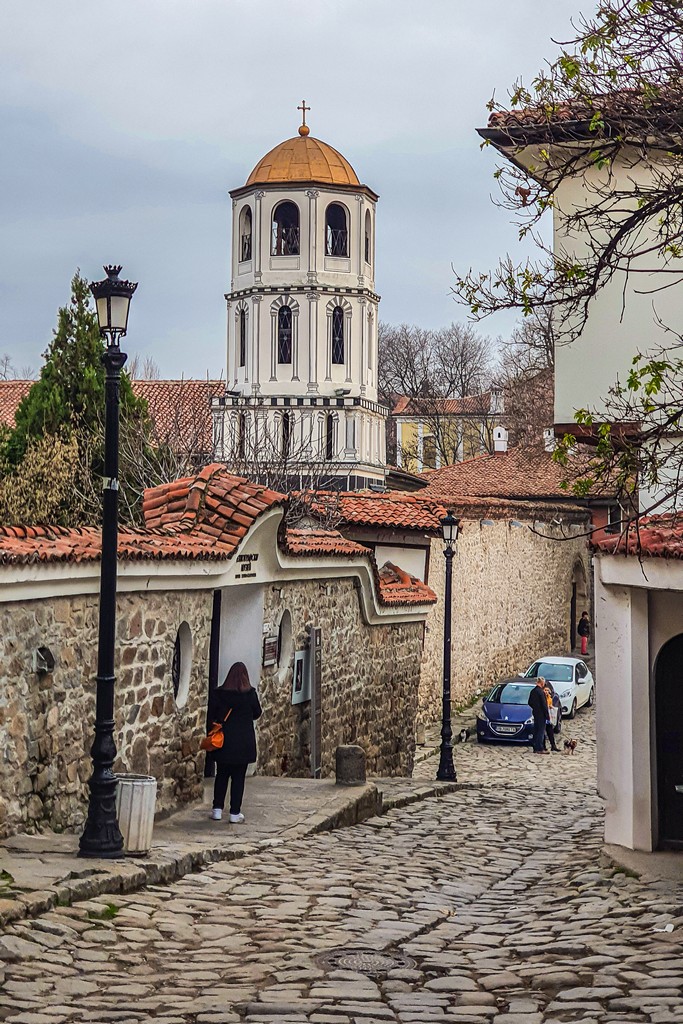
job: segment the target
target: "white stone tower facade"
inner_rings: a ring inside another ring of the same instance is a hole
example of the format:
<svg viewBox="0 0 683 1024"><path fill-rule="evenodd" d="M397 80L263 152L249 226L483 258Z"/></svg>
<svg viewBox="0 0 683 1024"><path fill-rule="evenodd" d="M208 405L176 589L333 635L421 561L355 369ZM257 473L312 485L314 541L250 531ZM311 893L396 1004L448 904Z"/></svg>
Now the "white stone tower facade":
<svg viewBox="0 0 683 1024"><path fill-rule="evenodd" d="M349 162L329 145L311 137L305 119L297 136L278 145L258 162L245 185L230 192L233 208L231 282L227 299L227 394L213 404L217 457L258 478L270 464L285 462L291 468L292 485L306 477L352 490L385 482L385 422L388 409L377 401L377 316L379 297L374 290L376 194L360 182Z"/></svg>

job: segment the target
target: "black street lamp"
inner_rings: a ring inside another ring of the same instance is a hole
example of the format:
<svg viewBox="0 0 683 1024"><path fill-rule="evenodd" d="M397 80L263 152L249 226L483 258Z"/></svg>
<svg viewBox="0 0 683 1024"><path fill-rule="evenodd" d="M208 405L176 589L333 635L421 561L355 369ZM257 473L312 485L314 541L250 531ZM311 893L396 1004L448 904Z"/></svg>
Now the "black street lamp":
<svg viewBox="0 0 683 1024"><path fill-rule="evenodd" d="M102 358L105 369L105 447L103 493L101 570L95 736L91 751L93 770L89 783L90 791L88 815L80 842L79 856L112 858L120 856L123 850L123 838L118 826L115 803L117 780L112 770L116 755L114 736L114 714L117 545L118 523L119 399L120 375L127 357L119 348L120 339L126 334L130 300L137 287L136 283L119 280L120 266L104 266L107 279L90 285L95 300L100 331L106 345Z"/></svg>
<svg viewBox="0 0 683 1024"><path fill-rule="evenodd" d="M451 623L452 601L452 565L454 553L454 547L460 532L460 521L449 511L441 522L443 538L445 546L444 551L446 566L444 602L444 646L443 665L442 718L440 759L436 777L440 781L456 781L457 777L453 759L451 716Z"/></svg>

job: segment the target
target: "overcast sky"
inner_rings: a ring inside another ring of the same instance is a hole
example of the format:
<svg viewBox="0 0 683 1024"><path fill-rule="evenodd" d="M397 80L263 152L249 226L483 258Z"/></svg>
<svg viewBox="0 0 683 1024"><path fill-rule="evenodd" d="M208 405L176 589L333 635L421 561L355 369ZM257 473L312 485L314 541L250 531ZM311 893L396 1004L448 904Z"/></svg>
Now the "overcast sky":
<svg viewBox="0 0 683 1024"><path fill-rule="evenodd" d="M449 295L452 267L487 269L516 240L506 212L492 205L494 154L480 151L475 128L486 123L486 103L494 90L501 99L518 74L529 78L554 51L550 37L567 38L569 19L582 8L579 0L329 0L2 0L0 7L0 225L0 353L9 353L17 366L38 366L77 266L88 279L101 278L103 262L123 263L125 276L139 282L130 317L127 350L155 358L164 376L221 375L225 357L225 293L229 286L229 189L240 186L264 152L297 132L300 100L306 98L312 132L346 155L361 180L379 193L376 280L382 320L433 327L466 317ZM509 331L509 320L483 326L487 332Z"/></svg>

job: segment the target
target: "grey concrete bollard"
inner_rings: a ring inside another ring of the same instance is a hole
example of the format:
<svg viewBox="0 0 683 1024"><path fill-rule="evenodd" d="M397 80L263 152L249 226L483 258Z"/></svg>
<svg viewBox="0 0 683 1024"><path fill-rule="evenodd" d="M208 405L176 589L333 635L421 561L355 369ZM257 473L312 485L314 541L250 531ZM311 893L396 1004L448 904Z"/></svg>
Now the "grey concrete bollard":
<svg viewBox="0 0 683 1024"><path fill-rule="evenodd" d="M351 786L364 785L366 781L366 760L365 753L362 747L355 745L341 745L336 748L336 784Z"/></svg>

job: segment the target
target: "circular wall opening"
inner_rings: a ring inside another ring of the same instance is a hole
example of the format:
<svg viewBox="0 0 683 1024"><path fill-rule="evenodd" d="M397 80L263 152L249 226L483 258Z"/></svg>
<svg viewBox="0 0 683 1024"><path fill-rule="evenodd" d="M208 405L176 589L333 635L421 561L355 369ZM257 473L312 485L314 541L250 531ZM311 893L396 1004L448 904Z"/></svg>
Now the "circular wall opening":
<svg viewBox="0 0 683 1024"><path fill-rule="evenodd" d="M189 687L192 663L192 653L193 647L191 630L188 623L185 621L180 624L175 640L172 667L172 677L174 697L177 706L182 707L186 704L189 696Z"/></svg>

